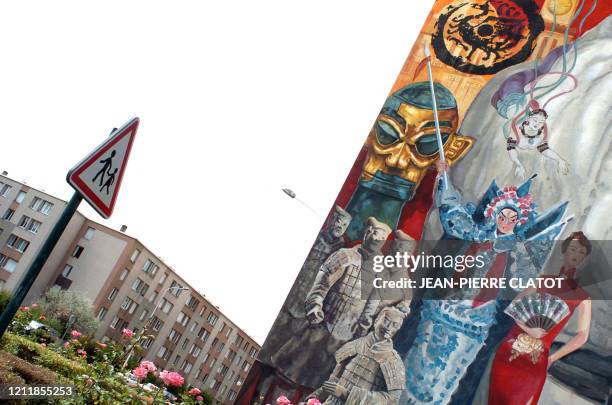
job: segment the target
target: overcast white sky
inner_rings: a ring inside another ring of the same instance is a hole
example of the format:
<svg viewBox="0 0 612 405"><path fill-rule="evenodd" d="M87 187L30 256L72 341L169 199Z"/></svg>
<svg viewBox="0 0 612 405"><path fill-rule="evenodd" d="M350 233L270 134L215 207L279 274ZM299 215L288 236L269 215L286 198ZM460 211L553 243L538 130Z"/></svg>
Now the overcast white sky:
<svg viewBox="0 0 612 405"><path fill-rule="evenodd" d="M68 200L72 191L65 182L66 171L106 137L111 129L138 115L142 121L113 218L105 222L83 202L81 210L91 218L118 229L121 224L186 278L261 344L264 339L323 221L280 191L287 186L322 215L330 208L434 1L383 0L373 1L191 1L148 1L55 1L3 2L0 6L0 122L2 159L0 170L7 170L10 176Z"/></svg>

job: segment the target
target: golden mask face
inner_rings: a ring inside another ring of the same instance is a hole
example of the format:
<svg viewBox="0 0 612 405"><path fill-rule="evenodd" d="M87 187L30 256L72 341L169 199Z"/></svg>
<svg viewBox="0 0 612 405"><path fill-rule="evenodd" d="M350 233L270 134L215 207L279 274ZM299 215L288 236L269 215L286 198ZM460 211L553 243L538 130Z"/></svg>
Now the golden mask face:
<svg viewBox="0 0 612 405"><path fill-rule="evenodd" d="M397 176L414 183L418 186L425 174L428 167L433 165L439 158L434 116L433 111L402 103L397 110L397 114L405 121L405 125L387 114L380 114L368 138L368 156L362 175L362 179L371 179L378 171ZM471 147L473 143L473 138L455 134L458 123L458 113L456 109L438 110L439 123L446 158L450 165L465 154Z"/></svg>

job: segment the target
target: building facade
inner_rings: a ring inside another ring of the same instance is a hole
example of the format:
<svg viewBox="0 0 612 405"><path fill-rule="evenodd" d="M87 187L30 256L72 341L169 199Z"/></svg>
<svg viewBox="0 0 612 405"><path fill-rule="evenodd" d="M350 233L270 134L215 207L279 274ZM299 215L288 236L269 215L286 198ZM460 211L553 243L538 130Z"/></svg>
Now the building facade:
<svg viewBox="0 0 612 405"><path fill-rule="evenodd" d="M60 288L79 292L90 300L94 311L101 323L95 335L97 339L120 340L123 328L141 330L146 327L155 338L141 342L145 351L141 358L153 361L158 367L180 372L189 384L208 392L223 404L232 404L261 347L205 297L137 239L93 221L77 212L68 226L26 298L26 302L34 301L50 288ZM14 290L36 252L61 214L66 202L2 175L0 182L0 289Z"/></svg>

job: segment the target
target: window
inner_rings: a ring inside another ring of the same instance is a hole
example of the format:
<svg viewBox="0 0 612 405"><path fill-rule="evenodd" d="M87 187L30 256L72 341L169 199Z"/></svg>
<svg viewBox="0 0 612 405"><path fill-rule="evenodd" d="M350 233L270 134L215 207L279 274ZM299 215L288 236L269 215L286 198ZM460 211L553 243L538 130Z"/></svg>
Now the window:
<svg viewBox="0 0 612 405"><path fill-rule="evenodd" d="M144 309L141 314L139 318L140 321L144 320L148 314L148 310Z"/></svg>
<svg viewBox="0 0 612 405"><path fill-rule="evenodd" d="M200 347L195 345L195 342L191 347L189 351L189 352L193 357L197 357L201 353L201 349Z"/></svg>
<svg viewBox="0 0 612 405"><path fill-rule="evenodd" d="M0 254L0 266L6 271L10 273L14 272L16 268L18 262L4 255Z"/></svg>
<svg viewBox="0 0 612 405"><path fill-rule="evenodd" d="M73 269L73 266L66 264L62 272L62 276L67 278L71 273Z"/></svg>
<svg viewBox="0 0 612 405"><path fill-rule="evenodd" d="M11 186L2 182L0 182L0 196L5 197L7 196Z"/></svg>
<svg viewBox="0 0 612 405"><path fill-rule="evenodd" d="M202 306L202 307L199 312L199 315L202 316L203 316L206 310L206 306Z"/></svg>
<svg viewBox="0 0 612 405"><path fill-rule="evenodd" d="M26 194L27 193L23 191L19 191L19 192L15 200L15 201L17 204L21 204L25 198Z"/></svg>
<svg viewBox="0 0 612 405"><path fill-rule="evenodd" d="M35 197L30 205L30 208L35 211L39 212L43 214L48 215L51 211L53 207L53 203L50 202L42 199L38 197Z"/></svg>
<svg viewBox="0 0 612 405"><path fill-rule="evenodd" d="M122 319L116 316L113 319L113 320L110 325L111 328L116 329L122 330L124 328L128 326L128 323Z"/></svg>
<svg viewBox="0 0 612 405"><path fill-rule="evenodd" d="M32 233L37 234L42 224L41 222L29 217L24 215L18 224L18 226Z"/></svg>
<svg viewBox="0 0 612 405"><path fill-rule="evenodd" d="M107 308L103 307L101 307L97 315L97 319L99 320L103 320L105 316L108 311Z"/></svg>
<svg viewBox="0 0 612 405"><path fill-rule="evenodd" d="M160 277L159 282L159 284L163 284L165 281L168 275L169 274L165 273Z"/></svg>
<svg viewBox="0 0 612 405"><path fill-rule="evenodd" d="M173 363L173 365L177 366L176 365L179 361L181 357L179 356L181 355L177 355L174 360Z"/></svg>
<svg viewBox="0 0 612 405"><path fill-rule="evenodd" d="M197 299L192 295L190 295L187 301L186 305L194 311L195 311L200 302L198 299Z"/></svg>
<svg viewBox="0 0 612 405"><path fill-rule="evenodd" d="M149 259L147 259L144 265L142 270L146 273L150 275L150 276L154 276L157 271L160 268Z"/></svg>
<svg viewBox="0 0 612 405"><path fill-rule="evenodd" d="M242 367L243 371L247 372L250 366L250 364L245 360Z"/></svg>
<svg viewBox="0 0 612 405"><path fill-rule="evenodd" d="M228 330L226 332L225 336L228 337L230 336L233 330L232 328L228 328Z"/></svg>
<svg viewBox="0 0 612 405"><path fill-rule="evenodd" d="M181 311L178 316L177 318L177 322L181 324L182 326L186 326L188 323L190 319L191 318Z"/></svg>
<svg viewBox="0 0 612 405"><path fill-rule="evenodd" d="M209 374L205 374L202 378L201 380L203 385L204 384L205 384L207 377L208 379Z"/></svg>
<svg viewBox="0 0 612 405"><path fill-rule="evenodd" d="M237 393L235 392L236 391L230 390L228 394L228 399L229 401L233 401L237 396Z"/></svg>
<svg viewBox="0 0 612 405"><path fill-rule="evenodd" d="M189 339L185 338L181 346L181 350L185 350L189 342Z"/></svg>
<svg viewBox="0 0 612 405"><path fill-rule="evenodd" d="M236 357L235 365L239 365L241 363L242 359L240 355Z"/></svg>
<svg viewBox="0 0 612 405"><path fill-rule="evenodd" d="M135 249L132 254L130 260L133 264L136 261L140 254L141 253L140 250L136 249Z"/></svg>
<svg viewBox="0 0 612 405"><path fill-rule="evenodd" d="M173 280L170 287L172 289L171 292L175 297L177 297L181 294L183 286L175 281Z"/></svg>
<svg viewBox="0 0 612 405"><path fill-rule="evenodd" d="M163 313L167 314L172 310L173 306L173 304L165 298L163 298L162 301L161 308Z"/></svg>
<svg viewBox="0 0 612 405"><path fill-rule="evenodd" d="M118 290L117 288L113 288L107 297L109 301L113 301L116 296L118 292Z"/></svg>
<svg viewBox="0 0 612 405"><path fill-rule="evenodd" d="M5 211L5 212L2 218L7 221L10 221L13 216L15 212L15 211L9 208Z"/></svg>
<svg viewBox="0 0 612 405"><path fill-rule="evenodd" d="M13 234L11 234L8 239L7 242L7 246L16 250L21 253L24 253L27 249L30 243L30 242L17 236Z"/></svg>
<svg viewBox="0 0 612 405"><path fill-rule="evenodd" d="M149 286L144 281L139 278L135 279L132 285L132 290L140 294L138 295L144 296Z"/></svg>
<svg viewBox="0 0 612 405"><path fill-rule="evenodd" d="M76 245L72 253L72 257L77 258L79 258L81 255L84 249L82 246L78 245Z"/></svg>
<svg viewBox="0 0 612 405"><path fill-rule="evenodd" d="M163 320L162 322L157 316L154 316L151 321L151 328L156 331L158 331L162 328L163 324Z"/></svg>
<svg viewBox="0 0 612 405"><path fill-rule="evenodd" d="M154 302L154 301L157 297L158 296L158 292L157 291L153 291L150 296L149 298L149 302Z"/></svg>
<svg viewBox="0 0 612 405"><path fill-rule="evenodd" d="M193 321L190 328L190 332L192 332L193 333L198 326L199 326L197 322L195 321Z"/></svg>
<svg viewBox="0 0 612 405"><path fill-rule="evenodd" d="M227 386L225 385L224 384L222 388L219 392L219 396L223 396L223 395L227 389Z"/></svg>
<svg viewBox="0 0 612 405"><path fill-rule="evenodd" d="M176 344L180 340L181 336L181 333L180 333L174 329L173 328L168 336L168 339L172 342Z"/></svg>
<svg viewBox="0 0 612 405"><path fill-rule="evenodd" d="M121 305L121 309L128 311L132 305L137 304L131 298L127 297L126 297Z"/></svg>
<svg viewBox="0 0 612 405"><path fill-rule="evenodd" d="M219 340L217 337L215 337L211 345L211 350L214 349Z"/></svg>
<svg viewBox="0 0 612 405"><path fill-rule="evenodd" d="M240 347L244 340L243 336L237 335L234 343L236 346Z"/></svg>
<svg viewBox="0 0 612 405"><path fill-rule="evenodd" d="M208 316L207 319L208 323L211 325L215 325L218 319L218 316L211 312Z"/></svg>
<svg viewBox="0 0 612 405"><path fill-rule="evenodd" d="M257 349L254 347L252 349L251 347L250 353L249 353L252 358L256 358L257 353Z"/></svg>
<svg viewBox="0 0 612 405"><path fill-rule="evenodd" d="M210 367L212 368L214 365L216 361L216 359L214 358L212 358L209 364Z"/></svg>
<svg viewBox="0 0 612 405"><path fill-rule="evenodd" d="M202 364L204 364L208 361L209 357L209 353L206 353L203 358L202 360Z"/></svg>
<svg viewBox="0 0 612 405"><path fill-rule="evenodd" d="M236 352L230 349L226 354L225 357L229 359L229 360L231 363L234 359L236 355Z"/></svg>
<svg viewBox="0 0 612 405"><path fill-rule="evenodd" d="M236 381L236 383L234 383L238 386L241 386L243 383L243 381L241 377L239 376L237 376Z"/></svg>
<svg viewBox="0 0 612 405"><path fill-rule="evenodd" d="M95 229L89 226L84 235L84 239L89 240L91 240L92 239L95 232Z"/></svg>
<svg viewBox="0 0 612 405"><path fill-rule="evenodd" d="M198 335L197 335L202 341L206 341L210 335L210 333L211 332L207 331L203 326L198 333Z"/></svg>
<svg viewBox="0 0 612 405"><path fill-rule="evenodd" d="M183 367L181 369L187 374L192 370L193 364L185 360L184 363Z"/></svg>
<svg viewBox="0 0 612 405"><path fill-rule="evenodd" d="M222 365L219 370L219 373L223 376L225 376L227 372L229 369L229 367L225 365L222 364Z"/></svg>
<svg viewBox="0 0 612 405"><path fill-rule="evenodd" d="M219 352L222 352L225 346L225 343L222 342L219 348Z"/></svg>
<svg viewBox="0 0 612 405"><path fill-rule="evenodd" d="M125 268L124 268L121 273L119 279L121 281L122 281L126 278L129 273L129 269Z"/></svg>
<svg viewBox="0 0 612 405"><path fill-rule="evenodd" d="M146 338L141 341L141 347L145 349L148 349L152 344L154 340L150 338Z"/></svg>
<svg viewBox="0 0 612 405"><path fill-rule="evenodd" d="M217 383L217 381L213 379L210 384L209 388L213 389L213 388Z"/></svg>
<svg viewBox="0 0 612 405"><path fill-rule="evenodd" d="M158 352L158 357L163 358L161 359L167 360L169 359L171 354L169 349L164 346L161 346Z"/></svg>

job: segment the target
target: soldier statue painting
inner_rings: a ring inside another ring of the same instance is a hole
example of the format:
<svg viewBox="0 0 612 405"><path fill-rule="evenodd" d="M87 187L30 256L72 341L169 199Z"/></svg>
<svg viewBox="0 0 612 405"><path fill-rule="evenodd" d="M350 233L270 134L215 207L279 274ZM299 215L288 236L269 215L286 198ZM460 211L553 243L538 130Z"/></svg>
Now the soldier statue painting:
<svg viewBox="0 0 612 405"><path fill-rule="evenodd" d="M336 366L327 381L310 396L324 401L323 405L391 405L398 404L404 385L404 368L400 357L393 347L392 338L401 326L406 314L394 307L386 307L379 313L374 324L374 330L366 335L344 344L335 354Z"/></svg>
<svg viewBox="0 0 612 405"><path fill-rule="evenodd" d="M365 335L372 325L379 303L376 292L371 283L362 283L362 273L373 274L372 266L374 257L381 254L381 249L391 231L389 226L372 217L368 219L362 243L350 248L343 248L329 256L320 268L304 303L306 318L301 331L294 331L294 335L283 344L271 357L272 362L279 368L286 377L305 387L318 387L322 382L322 378L334 369L334 353L341 345L357 337Z"/></svg>

